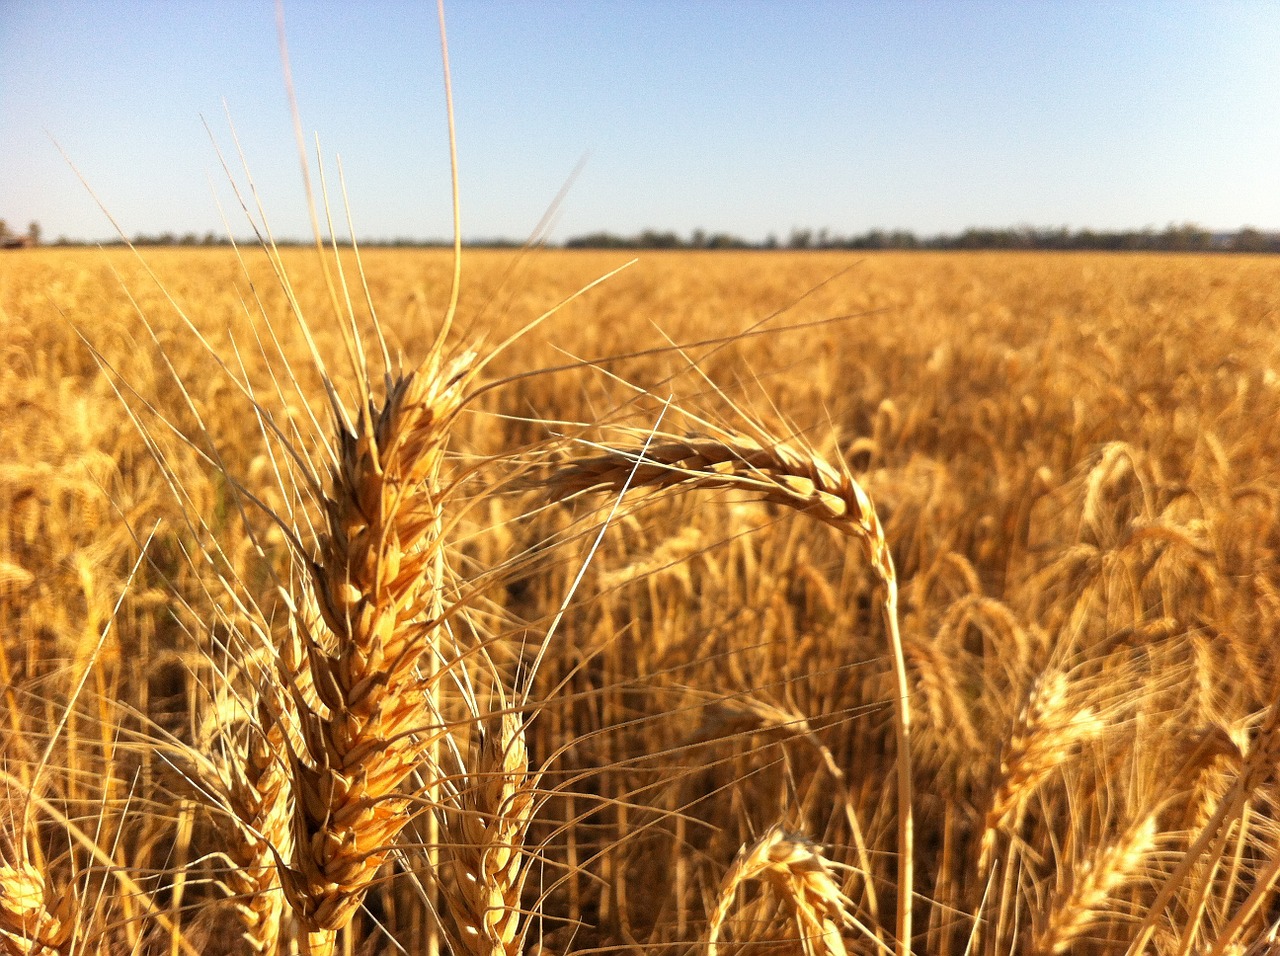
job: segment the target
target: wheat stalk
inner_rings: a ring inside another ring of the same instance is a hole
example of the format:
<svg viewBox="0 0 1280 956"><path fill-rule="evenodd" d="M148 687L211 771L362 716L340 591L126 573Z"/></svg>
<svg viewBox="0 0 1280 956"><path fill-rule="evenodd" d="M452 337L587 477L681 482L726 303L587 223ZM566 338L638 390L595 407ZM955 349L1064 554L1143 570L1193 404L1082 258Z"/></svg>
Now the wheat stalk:
<svg viewBox="0 0 1280 956"><path fill-rule="evenodd" d="M858 540L882 587L882 614L890 641L896 686L895 717L899 811L898 822L897 953L905 956L911 949L913 889L913 793L910 737L911 723L908 677L898 621L898 585L894 563L878 516L869 496L847 470L837 469L812 452L799 450L779 441L761 442L746 436L722 432L713 437L658 436L640 447L608 449L597 455L570 460L557 466L548 479L553 490L564 496L588 491L619 492L628 488L717 488L755 491L765 500L791 508L834 527Z"/></svg>

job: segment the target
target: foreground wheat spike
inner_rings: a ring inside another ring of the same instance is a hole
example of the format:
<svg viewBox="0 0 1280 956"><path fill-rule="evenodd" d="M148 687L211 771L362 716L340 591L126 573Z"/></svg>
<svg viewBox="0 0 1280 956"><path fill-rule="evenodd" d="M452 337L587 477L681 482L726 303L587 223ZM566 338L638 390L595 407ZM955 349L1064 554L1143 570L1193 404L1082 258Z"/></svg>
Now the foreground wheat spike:
<svg viewBox="0 0 1280 956"><path fill-rule="evenodd" d="M465 775L463 788L447 799L441 813L442 870L446 875L445 892L452 922L450 937L454 953L476 956L515 956L522 951L523 938L520 929L520 900L527 873L523 849L526 833L535 808L535 789L539 774L530 772L523 722L518 714L504 711L483 728Z"/></svg>
<svg viewBox="0 0 1280 956"><path fill-rule="evenodd" d="M283 672L299 721L301 744L289 748L295 803L292 858L282 872L282 886L304 930L303 949L313 952L331 952L335 933L349 922L409 818L414 802L401 785L417 769L429 780L436 771L422 767L441 731L432 693L443 670L438 666L444 581L443 508L440 474L449 432L475 365L471 352L445 362L438 347L423 366L391 382L383 405L372 403L351 421L341 408L334 408L339 427L318 552L309 564L309 583L320 612L319 621L296 620L305 650L305 682Z"/></svg>
<svg viewBox="0 0 1280 956"><path fill-rule="evenodd" d="M587 491L619 492L625 489L674 487L748 490L761 494L764 500L783 505L828 524L857 539L879 579L883 593L881 609L891 646L896 686L895 717L899 811L898 850L897 953L910 953L913 899L913 791L911 768L909 687L902 641L899 631L897 574L884 532L871 499L847 470L836 468L812 452L799 450L779 441L763 441L722 431L713 437L656 436L636 447L615 449L561 464L550 478L551 486L564 496Z"/></svg>
<svg viewBox="0 0 1280 956"><path fill-rule="evenodd" d="M708 923L707 956L716 956L720 933L741 885L749 881L760 880L770 884L790 909L797 923L804 956L845 956L846 951L841 930L853 924L849 911L852 904L841 891L818 847L802 837L788 834L781 826L774 826L754 844L744 846L722 880L718 901Z"/></svg>

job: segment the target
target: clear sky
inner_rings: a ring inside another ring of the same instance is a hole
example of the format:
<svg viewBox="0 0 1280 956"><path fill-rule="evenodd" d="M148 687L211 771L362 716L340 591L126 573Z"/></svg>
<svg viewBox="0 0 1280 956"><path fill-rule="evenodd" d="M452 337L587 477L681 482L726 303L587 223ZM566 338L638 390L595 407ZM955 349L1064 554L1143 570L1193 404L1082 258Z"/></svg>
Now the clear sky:
<svg viewBox="0 0 1280 956"><path fill-rule="evenodd" d="M583 155L588 163L559 211L554 240L602 229L629 234L644 228L727 231L755 240L803 226L850 234L881 226L931 234L978 226L1033 225L1124 229L1191 221L1216 229L1280 228L1280 4L1272 0L1185 3L1178 0L848 0L684 0L680 2L455 0L447 4L461 166L464 232L470 239L529 235ZM128 233L224 231L214 194L234 205L202 115L222 148L233 151L224 100L277 235L303 238L309 233L270 0L0 0L0 216L19 229L35 218L47 237L111 237L112 229L53 144L58 142ZM343 159L357 236L447 238L451 227L443 89L434 2L287 0L284 14L303 127L319 135L327 159Z"/></svg>

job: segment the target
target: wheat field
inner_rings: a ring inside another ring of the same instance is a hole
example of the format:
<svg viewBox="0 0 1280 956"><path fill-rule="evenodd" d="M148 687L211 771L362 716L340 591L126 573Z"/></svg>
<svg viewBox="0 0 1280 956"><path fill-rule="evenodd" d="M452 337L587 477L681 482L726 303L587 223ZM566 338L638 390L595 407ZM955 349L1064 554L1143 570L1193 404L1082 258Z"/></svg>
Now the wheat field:
<svg viewBox="0 0 1280 956"><path fill-rule="evenodd" d="M1279 710L1280 524L1280 262L1263 257L1048 254L645 253L629 267L623 252L466 251L457 308L451 307L448 251L262 251L15 251L0 258L0 946L2 954L355 953L1241 954L1270 952L1280 924Z"/></svg>

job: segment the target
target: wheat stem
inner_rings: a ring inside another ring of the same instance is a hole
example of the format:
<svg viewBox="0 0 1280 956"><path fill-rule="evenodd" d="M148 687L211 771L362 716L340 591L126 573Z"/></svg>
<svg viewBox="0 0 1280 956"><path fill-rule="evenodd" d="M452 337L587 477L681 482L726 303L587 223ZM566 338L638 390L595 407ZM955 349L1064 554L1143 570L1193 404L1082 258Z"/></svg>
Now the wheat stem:
<svg viewBox="0 0 1280 956"><path fill-rule="evenodd" d="M895 682L895 731L897 748L898 818L898 890L896 926L898 956L907 956L911 950L913 889L913 790L910 740L911 718L908 677L898 619L898 583L892 556L871 499L847 471L837 469L816 455L778 442L762 443L745 436L723 433L710 437L663 437L640 448L605 449L602 454L564 462L550 476L550 484L565 496L585 491L608 492L628 487L731 488L759 492L765 500L788 507L831 525L859 541L882 586L881 610L891 649Z"/></svg>

